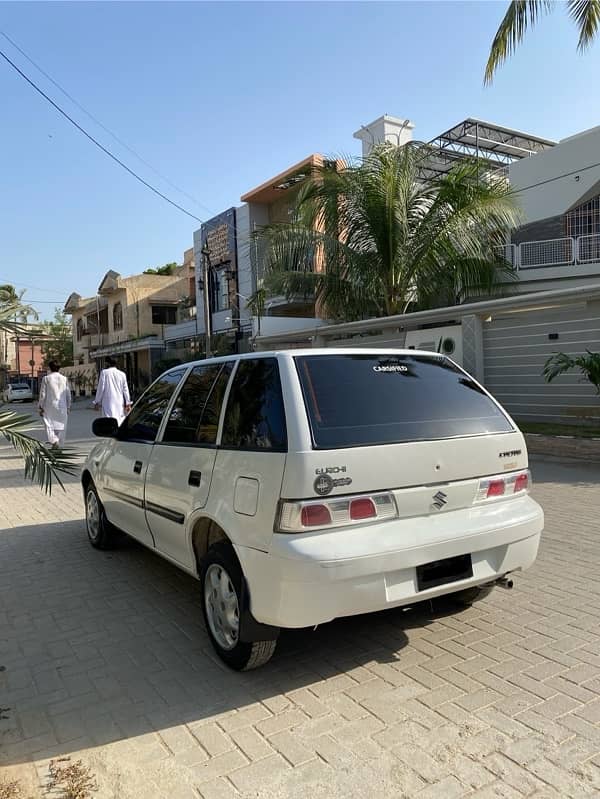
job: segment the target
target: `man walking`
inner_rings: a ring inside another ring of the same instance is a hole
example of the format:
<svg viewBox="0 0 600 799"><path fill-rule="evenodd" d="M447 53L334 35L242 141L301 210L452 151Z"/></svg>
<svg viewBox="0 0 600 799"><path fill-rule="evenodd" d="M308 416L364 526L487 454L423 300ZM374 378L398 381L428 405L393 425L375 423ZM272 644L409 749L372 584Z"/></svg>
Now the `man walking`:
<svg viewBox="0 0 600 799"><path fill-rule="evenodd" d="M110 357L106 357L106 368L101 371L94 403L96 411L101 407L103 416L115 418L120 426L131 407L131 401L125 373L116 367L116 362Z"/></svg>
<svg viewBox="0 0 600 799"><path fill-rule="evenodd" d="M38 403L39 411L45 426L48 444L54 449L63 448L65 443L68 415L71 405L71 394L66 377L59 372L59 364L52 360L48 365L51 372L42 378Z"/></svg>

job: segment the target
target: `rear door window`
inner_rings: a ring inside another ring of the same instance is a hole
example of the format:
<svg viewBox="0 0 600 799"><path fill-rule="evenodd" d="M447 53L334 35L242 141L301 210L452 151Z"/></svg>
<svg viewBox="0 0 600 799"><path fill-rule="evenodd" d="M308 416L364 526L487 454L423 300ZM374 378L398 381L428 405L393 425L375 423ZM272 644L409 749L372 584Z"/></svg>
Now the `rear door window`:
<svg viewBox="0 0 600 799"><path fill-rule="evenodd" d="M278 364L275 358L242 359L234 376L227 406L221 443L222 448L283 452L287 451L287 436L285 416Z"/></svg>
<svg viewBox="0 0 600 799"><path fill-rule="evenodd" d="M505 414L475 382L446 358L414 355L382 355L367 354L300 356L295 358L310 423L314 447L318 449L332 449L508 432L514 429Z"/></svg>
<svg viewBox="0 0 600 799"><path fill-rule="evenodd" d="M231 362L197 366L191 371L178 395L172 410L162 438L162 443L213 446L216 440L222 401L233 365Z"/></svg>
<svg viewBox="0 0 600 799"><path fill-rule="evenodd" d="M132 440L150 443L154 442L167 407L175 390L186 370L184 367L183 369L163 374L152 384L134 405L131 411L124 421L119 429L118 436L119 440Z"/></svg>

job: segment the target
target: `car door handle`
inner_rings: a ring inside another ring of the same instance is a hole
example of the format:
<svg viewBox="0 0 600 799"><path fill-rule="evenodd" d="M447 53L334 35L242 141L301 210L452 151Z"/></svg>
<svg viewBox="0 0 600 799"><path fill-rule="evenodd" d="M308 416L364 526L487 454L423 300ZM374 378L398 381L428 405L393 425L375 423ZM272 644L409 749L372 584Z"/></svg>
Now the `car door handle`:
<svg viewBox="0 0 600 799"><path fill-rule="evenodd" d="M139 474L141 473L142 469L142 461L136 461L133 468L134 473Z"/></svg>
<svg viewBox="0 0 600 799"><path fill-rule="evenodd" d="M188 485L196 487L199 487L201 483L201 472L193 470L191 470L189 474L188 481Z"/></svg>

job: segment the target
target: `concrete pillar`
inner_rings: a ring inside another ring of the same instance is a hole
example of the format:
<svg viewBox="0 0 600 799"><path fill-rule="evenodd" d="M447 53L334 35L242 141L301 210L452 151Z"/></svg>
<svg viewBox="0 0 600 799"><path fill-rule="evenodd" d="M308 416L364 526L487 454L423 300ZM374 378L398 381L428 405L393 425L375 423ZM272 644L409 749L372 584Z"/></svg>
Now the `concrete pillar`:
<svg viewBox="0 0 600 799"><path fill-rule="evenodd" d="M412 139L412 131L415 125L407 119L401 119L387 115L383 115L367 125L363 126L353 134L354 138L361 140L363 157L366 157L374 147L380 144L387 143L400 147Z"/></svg>
<svg viewBox="0 0 600 799"><path fill-rule="evenodd" d="M470 315L462 318L463 360L463 367L480 382L483 383L485 378L484 369L483 330L483 325L481 317L476 315Z"/></svg>

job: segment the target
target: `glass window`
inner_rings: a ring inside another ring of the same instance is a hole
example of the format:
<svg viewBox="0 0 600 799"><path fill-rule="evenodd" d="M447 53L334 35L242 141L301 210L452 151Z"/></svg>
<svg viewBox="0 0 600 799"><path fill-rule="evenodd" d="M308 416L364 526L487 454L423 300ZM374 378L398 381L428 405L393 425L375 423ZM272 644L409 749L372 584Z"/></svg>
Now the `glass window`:
<svg viewBox="0 0 600 799"><path fill-rule="evenodd" d="M162 324L167 325L176 323L176 307L172 306L152 305L152 324Z"/></svg>
<svg viewBox="0 0 600 799"><path fill-rule="evenodd" d="M222 401L233 366L232 362L197 366L193 369L179 393L170 415L162 440L167 443L215 445L216 440Z"/></svg>
<svg viewBox="0 0 600 799"><path fill-rule="evenodd" d="M182 369L162 375L149 387L135 404L119 429L118 439L154 442L163 417L174 391L186 370Z"/></svg>
<svg viewBox="0 0 600 799"><path fill-rule="evenodd" d="M121 302L117 302L113 307L113 330L121 330L123 326L123 317L122 306Z"/></svg>
<svg viewBox="0 0 600 799"><path fill-rule="evenodd" d="M216 312L230 309L230 293L229 289L230 277L230 272L228 267L214 269L210 274L211 292L210 298L211 304L211 311Z"/></svg>
<svg viewBox="0 0 600 799"><path fill-rule="evenodd" d="M225 448L280 451L287 451L287 436L285 416L278 364L276 358L241 359L234 378L228 402L221 445Z"/></svg>
<svg viewBox="0 0 600 799"><path fill-rule="evenodd" d="M403 355L368 354L309 356L297 356L296 361L312 432L314 448L331 449L423 440L433 440L461 436L508 432L514 429L506 416L472 379L445 358Z"/></svg>

